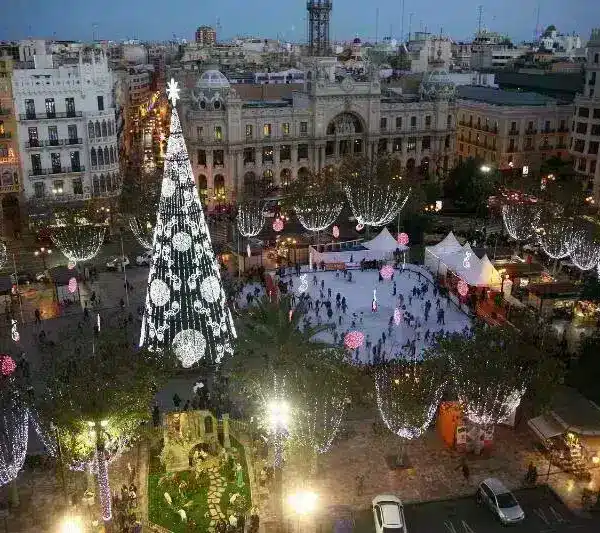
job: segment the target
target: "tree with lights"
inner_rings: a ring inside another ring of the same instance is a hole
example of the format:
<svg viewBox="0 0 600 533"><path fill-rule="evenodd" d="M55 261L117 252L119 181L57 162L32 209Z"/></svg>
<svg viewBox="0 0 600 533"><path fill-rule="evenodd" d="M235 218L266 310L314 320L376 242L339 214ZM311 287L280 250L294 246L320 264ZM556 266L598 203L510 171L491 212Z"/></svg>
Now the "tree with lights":
<svg viewBox="0 0 600 533"><path fill-rule="evenodd" d="M527 240L535 235L539 223L540 211L537 205L530 203L518 203L508 203L502 206L502 215L505 228L510 237L519 242Z"/></svg>
<svg viewBox="0 0 600 533"><path fill-rule="evenodd" d="M596 224L592 223L585 219L580 218L575 221L570 250L571 261L581 270L587 271L596 268L600 261L600 244L598 241L598 230Z"/></svg>
<svg viewBox="0 0 600 533"><path fill-rule="evenodd" d="M536 231L537 240L545 253L551 258L556 260L555 267L558 260L568 256L570 252L573 241L573 221L563 216L562 212L548 205L542 212L539 225Z"/></svg>
<svg viewBox="0 0 600 533"><path fill-rule="evenodd" d="M133 341L136 331L122 323L122 317L113 317L114 323L88 334L65 332L53 350L44 370L46 377L45 392L38 403L39 410L44 420L56 427L64 459L72 469L85 471L96 475L103 520L107 523L112 518L108 463L130 446L139 434L142 422L150 418L151 404L157 391L163 386L175 367L176 360L170 351L157 352L146 349L136 349Z"/></svg>
<svg viewBox="0 0 600 533"><path fill-rule="evenodd" d="M147 294L140 341L140 345L154 350L171 346L185 369L202 359L218 364L225 354L232 352L232 341L235 337L235 329L222 285L219 265L216 261L194 178L175 104L178 98L179 89L175 81L171 80L167 90L173 105L164 171L153 242L153 255L150 267Z"/></svg>
<svg viewBox="0 0 600 533"><path fill-rule="evenodd" d="M404 445L406 441L418 438L424 433L431 423L441 399L447 380L447 371L446 360L430 349L423 354L423 360L414 362L401 360L391 362L377 369L375 376L375 384L377 404L382 421L387 428L400 439L400 449L397 455L397 464L401 465L405 464L405 458Z"/></svg>

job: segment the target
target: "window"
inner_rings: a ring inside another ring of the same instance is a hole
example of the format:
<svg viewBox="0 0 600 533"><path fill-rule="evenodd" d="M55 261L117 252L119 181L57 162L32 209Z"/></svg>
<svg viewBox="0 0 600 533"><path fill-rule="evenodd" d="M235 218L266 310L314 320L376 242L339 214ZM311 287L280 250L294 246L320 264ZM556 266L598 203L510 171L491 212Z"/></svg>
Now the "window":
<svg viewBox="0 0 600 533"><path fill-rule="evenodd" d="M578 116L584 118L590 117L589 116L589 108L583 107L579 107L578 112Z"/></svg>
<svg viewBox="0 0 600 533"><path fill-rule="evenodd" d="M407 145L406 146L407 152L414 152L416 151L416 147L417 141L416 137L409 137L407 141Z"/></svg>
<svg viewBox="0 0 600 533"><path fill-rule="evenodd" d="M429 136L424 136L422 140L422 150L427 150L431 149L431 137Z"/></svg>
<svg viewBox="0 0 600 533"><path fill-rule="evenodd" d="M593 111L593 118L596 119L600 119L600 110L599 108L595 108Z"/></svg>
<svg viewBox="0 0 600 533"><path fill-rule="evenodd" d="M98 96L97 97L97 105L98 111L103 111L104 109L104 97L100 95Z"/></svg>
<svg viewBox="0 0 600 533"><path fill-rule="evenodd" d="M592 160L590 163L590 174L593 175L595 174L596 168L596 160Z"/></svg>
<svg viewBox="0 0 600 533"><path fill-rule="evenodd" d="M223 166L224 164L224 151L222 150L214 150L213 153L213 165L214 167L219 166Z"/></svg>
<svg viewBox="0 0 600 533"><path fill-rule="evenodd" d="M587 132L587 127L588 127L587 123L583 122L578 122L576 126L576 132L580 134L586 134Z"/></svg>
<svg viewBox="0 0 600 533"><path fill-rule="evenodd" d="M264 124L263 129L263 136L266 137L271 137L272 133L272 125L270 124Z"/></svg>
<svg viewBox="0 0 600 533"><path fill-rule="evenodd" d="M75 108L75 103L74 98L70 97L69 98L65 98L65 103L66 113L67 117L74 117L76 113Z"/></svg>
<svg viewBox="0 0 600 533"><path fill-rule="evenodd" d="M255 163L255 149L253 148L244 148L243 153L243 160L244 164L251 164Z"/></svg>
<svg viewBox="0 0 600 533"><path fill-rule="evenodd" d="M58 146L59 142L57 126L50 126L48 127L48 131L49 145L52 146Z"/></svg>
<svg viewBox="0 0 600 533"><path fill-rule="evenodd" d="M585 172L586 168L586 159L582 158L578 160L577 169L578 171Z"/></svg>
<svg viewBox="0 0 600 533"><path fill-rule="evenodd" d="M551 125L550 121L545 121L545 128L544 128L546 132L549 132L550 128L551 130Z"/></svg>
<svg viewBox="0 0 600 533"><path fill-rule="evenodd" d="M197 137L200 141L203 138L204 128L201 126L200 126L196 128Z"/></svg>
<svg viewBox="0 0 600 533"><path fill-rule="evenodd" d="M380 120L380 129L382 130L386 130L387 128L387 118L385 117L381 117Z"/></svg>
<svg viewBox="0 0 600 533"><path fill-rule="evenodd" d="M223 138L222 127L220 126L215 126L214 129L214 137L216 141L221 141Z"/></svg>
<svg viewBox="0 0 600 533"><path fill-rule="evenodd" d="M597 141L591 141L589 144L588 150L588 154L595 155L599 154L598 153L600 143Z"/></svg>
<svg viewBox="0 0 600 533"><path fill-rule="evenodd" d="M452 115L448 115L447 118L447 128L451 128L452 126Z"/></svg>
<svg viewBox="0 0 600 533"><path fill-rule="evenodd" d="M273 163L274 159L274 150L273 146L265 146L264 148L263 146L262 157L262 162L263 164L268 163Z"/></svg>
<svg viewBox="0 0 600 533"><path fill-rule="evenodd" d="M26 99L25 101L26 117L28 119L34 119L36 116L35 103L33 99Z"/></svg>
<svg viewBox="0 0 600 533"><path fill-rule="evenodd" d="M37 127L29 127L28 129L28 133L29 143L30 147L37 147L39 146L38 133Z"/></svg>
<svg viewBox="0 0 600 533"><path fill-rule="evenodd" d="M282 123L282 135L284 136L288 136L290 133L290 124L286 122L284 123Z"/></svg>
<svg viewBox="0 0 600 533"><path fill-rule="evenodd" d="M515 140L511 138L509 141L509 145L508 150L510 152L514 152L515 150Z"/></svg>
<svg viewBox="0 0 600 533"><path fill-rule="evenodd" d="M204 150L198 150L197 153L197 164L200 166L206 166L206 151Z"/></svg>
<svg viewBox="0 0 600 533"><path fill-rule="evenodd" d="M382 155L386 153L387 153L387 139L380 139L378 142L377 153L378 155Z"/></svg>
<svg viewBox="0 0 600 533"><path fill-rule="evenodd" d="M561 120L560 122L560 126L559 130L562 131L566 131L566 120Z"/></svg>
<svg viewBox="0 0 600 533"><path fill-rule="evenodd" d="M325 153L326 157L331 157L335 155L335 142L333 141L327 141L326 144L325 149Z"/></svg>
<svg viewBox="0 0 600 533"><path fill-rule="evenodd" d="M253 135L253 127L251 124L247 124L245 127L245 135L247 139L252 139Z"/></svg>
<svg viewBox="0 0 600 533"><path fill-rule="evenodd" d="M515 132L517 129L517 124L514 120L512 123L511 121L511 126L510 130L511 132Z"/></svg>
<svg viewBox="0 0 600 533"><path fill-rule="evenodd" d="M533 121L529 121L528 124L527 130L531 132L531 130L532 132L534 128L534 124Z"/></svg>
<svg viewBox="0 0 600 533"><path fill-rule="evenodd" d="M46 98L45 101L45 108L47 116L47 117L51 118L55 117L56 112L55 109L55 103L54 98Z"/></svg>
<svg viewBox="0 0 600 533"><path fill-rule="evenodd" d="M34 185L34 196L37 198L43 198L45 195L45 184L42 180L42 182L35 182Z"/></svg>
<svg viewBox="0 0 600 533"><path fill-rule="evenodd" d="M298 147L298 161L305 159L308 159L308 144L299 144Z"/></svg>
<svg viewBox="0 0 600 533"><path fill-rule="evenodd" d="M591 72L590 77L588 83L589 86L595 86L596 80L596 72Z"/></svg>
<svg viewBox="0 0 600 533"><path fill-rule="evenodd" d="M591 135L596 136L600 135L600 125L591 124Z"/></svg>
<svg viewBox="0 0 600 533"><path fill-rule="evenodd" d="M351 141L349 140L340 140L339 145L339 152L340 156L344 156L350 154L351 152Z"/></svg>
<svg viewBox="0 0 600 533"><path fill-rule="evenodd" d="M83 190L82 179L80 178L76 178L72 180L72 184L73 194L76 195L81 195L83 194Z"/></svg>
<svg viewBox="0 0 600 533"><path fill-rule="evenodd" d="M573 150L576 152L583 153L584 151L585 145L585 141L581 139L575 139L574 141Z"/></svg>
<svg viewBox="0 0 600 533"><path fill-rule="evenodd" d="M95 165L96 167L98 162L97 160L97 156L95 148L92 148L91 151L90 157L91 161L91 165L95 167Z"/></svg>
<svg viewBox="0 0 600 533"><path fill-rule="evenodd" d="M425 120L425 128L427 129L431 128L432 119L430 115L426 115ZM479 118L478 121L480 120Z"/></svg>
<svg viewBox="0 0 600 533"><path fill-rule="evenodd" d="M70 152L70 159L71 167L74 172L78 172L81 171L80 158L80 156L79 151L73 151L75 152Z"/></svg>
<svg viewBox="0 0 600 533"><path fill-rule="evenodd" d="M594 59L593 62L597 64L600 62L600 55L599 53L595 53L594 55Z"/></svg>
<svg viewBox="0 0 600 533"><path fill-rule="evenodd" d="M53 186L52 190L53 194L63 194L64 192L64 184L63 180L54 180L53 182Z"/></svg>
<svg viewBox="0 0 600 533"><path fill-rule="evenodd" d="M451 139L450 135L448 135L445 137L444 148L448 149L450 146ZM494 140L496 139L494 138L493 138Z"/></svg>
<svg viewBox="0 0 600 533"><path fill-rule="evenodd" d="M363 140L361 139L355 139L354 144L354 152L355 154L359 154L363 153Z"/></svg>
<svg viewBox="0 0 600 533"><path fill-rule="evenodd" d="M401 152L402 148L402 138L394 138L392 144L392 151L395 152Z"/></svg>
<svg viewBox="0 0 600 533"><path fill-rule="evenodd" d="M402 128L402 117L396 117L395 121L396 129L399 130Z"/></svg>
<svg viewBox="0 0 600 533"><path fill-rule="evenodd" d="M51 153L51 161L52 171L56 173L61 171L61 160L60 153Z"/></svg>
<svg viewBox="0 0 600 533"><path fill-rule="evenodd" d="M411 119L411 129L416 129L417 125L417 118L416 116L412 116Z"/></svg>
<svg viewBox="0 0 600 533"><path fill-rule="evenodd" d="M41 154L31 154L31 161L33 173L35 175L40 175L42 170L41 165Z"/></svg>
<svg viewBox="0 0 600 533"><path fill-rule="evenodd" d="M291 161L291 145L281 145L280 150L280 161Z"/></svg>
<svg viewBox="0 0 600 533"><path fill-rule="evenodd" d="M308 133L308 122L302 121L300 124L300 135L307 135Z"/></svg>
<svg viewBox="0 0 600 533"><path fill-rule="evenodd" d="M77 125L72 124L67 126L68 136L69 142L72 144L76 143L78 138L77 133Z"/></svg>
<svg viewBox="0 0 600 533"><path fill-rule="evenodd" d="M99 148L98 151L98 165L102 166L105 164L103 151L102 148Z"/></svg>
<svg viewBox="0 0 600 533"><path fill-rule="evenodd" d="M101 127L99 121L96 121L95 124L95 137L97 138L101 138L102 136Z"/></svg>

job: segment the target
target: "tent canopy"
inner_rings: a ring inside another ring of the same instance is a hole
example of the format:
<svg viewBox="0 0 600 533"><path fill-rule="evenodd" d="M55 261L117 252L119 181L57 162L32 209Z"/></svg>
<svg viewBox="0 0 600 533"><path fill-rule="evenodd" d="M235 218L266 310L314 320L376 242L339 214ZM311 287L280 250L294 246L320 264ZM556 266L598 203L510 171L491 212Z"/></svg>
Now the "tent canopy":
<svg viewBox="0 0 600 533"><path fill-rule="evenodd" d="M432 254L437 257L453 254L462 250L462 247L456 238L452 231L443 239L443 240L434 246L426 247L426 251Z"/></svg>
<svg viewBox="0 0 600 533"><path fill-rule="evenodd" d="M373 239L367 242L363 243L365 247L372 251L389 252L393 252L397 249L406 249L406 247L401 247L391 234L387 228L388 227L384 227L380 234Z"/></svg>

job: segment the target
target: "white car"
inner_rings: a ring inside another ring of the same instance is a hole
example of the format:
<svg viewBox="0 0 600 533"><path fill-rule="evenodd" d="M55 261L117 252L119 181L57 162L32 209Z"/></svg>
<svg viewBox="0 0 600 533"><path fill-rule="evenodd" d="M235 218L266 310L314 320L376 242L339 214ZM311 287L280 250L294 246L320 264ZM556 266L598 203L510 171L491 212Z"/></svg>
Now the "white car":
<svg viewBox="0 0 600 533"><path fill-rule="evenodd" d="M513 494L496 478L489 478L481 482L478 488L476 496L478 503L486 505L498 518L502 524L506 525L516 523L521 521L525 518L525 514Z"/></svg>
<svg viewBox="0 0 600 533"><path fill-rule="evenodd" d="M376 533L407 533L408 531L404 515L404 511L402 501L396 496L389 494L382 494L377 496L372 500L372 504Z"/></svg>
<svg viewBox="0 0 600 533"><path fill-rule="evenodd" d="M136 264L139 266L149 266L151 263L153 252L151 251L145 251L143 254L136 257Z"/></svg>
<svg viewBox="0 0 600 533"><path fill-rule="evenodd" d="M117 270L120 266L121 268L129 266L130 262L127 256L114 256L108 260L106 264L106 268L110 270Z"/></svg>

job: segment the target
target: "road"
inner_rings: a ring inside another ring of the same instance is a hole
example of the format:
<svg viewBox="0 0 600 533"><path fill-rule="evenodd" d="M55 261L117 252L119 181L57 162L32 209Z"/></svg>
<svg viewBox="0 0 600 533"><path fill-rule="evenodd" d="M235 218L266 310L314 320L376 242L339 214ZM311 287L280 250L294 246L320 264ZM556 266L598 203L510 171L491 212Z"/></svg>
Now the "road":
<svg viewBox="0 0 600 533"><path fill-rule="evenodd" d="M405 516L409 533L503 533L509 531L528 533L600 533L600 517L588 519L579 517L570 512L554 494L545 485L531 489L524 489L513 492L525 512L526 517L524 521L508 528L500 524L489 509L478 505L473 497L419 504L405 505ZM355 533L375 533L372 514L370 509L356 514Z"/></svg>

